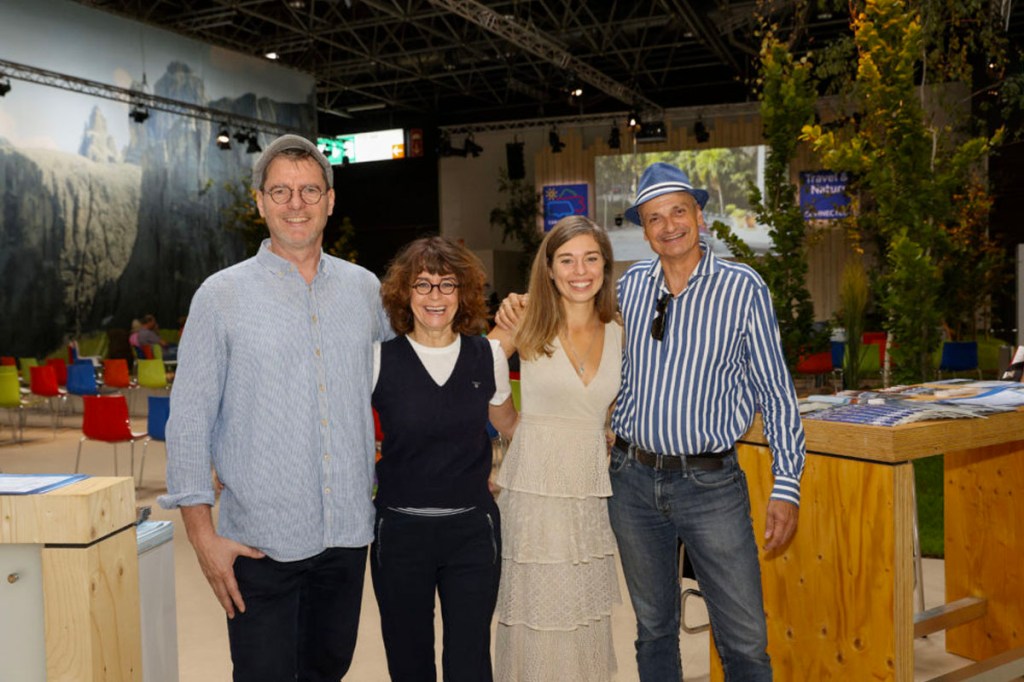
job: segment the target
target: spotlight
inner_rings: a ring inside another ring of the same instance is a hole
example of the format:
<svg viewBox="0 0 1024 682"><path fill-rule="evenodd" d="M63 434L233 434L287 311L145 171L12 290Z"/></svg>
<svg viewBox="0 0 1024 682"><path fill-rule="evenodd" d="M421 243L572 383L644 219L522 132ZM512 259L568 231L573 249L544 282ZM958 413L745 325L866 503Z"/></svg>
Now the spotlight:
<svg viewBox="0 0 1024 682"><path fill-rule="evenodd" d="M136 123L143 123L148 119L149 115L148 109L140 103L136 103L131 106L129 114L130 119Z"/></svg>
<svg viewBox="0 0 1024 682"><path fill-rule="evenodd" d="M240 144L247 142L249 138L249 134L246 130L239 128L233 135L234 139Z"/></svg>
<svg viewBox="0 0 1024 682"><path fill-rule="evenodd" d="M641 124L640 128L636 133L635 138L638 143L649 142L663 142L667 140L666 128L663 121L649 121Z"/></svg>
<svg viewBox="0 0 1024 682"><path fill-rule="evenodd" d="M11 90L11 86L10 81L7 77L2 77L0 80L0 97L5 96Z"/></svg>
<svg viewBox="0 0 1024 682"><path fill-rule="evenodd" d="M231 148L230 136L226 126L222 126L216 138L216 143L219 148L223 150L230 150Z"/></svg>
<svg viewBox="0 0 1024 682"><path fill-rule="evenodd" d="M246 154L262 153L262 149L258 142L257 134L255 130L252 130L247 139L247 145Z"/></svg>
<svg viewBox="0 0 1024 682"><path fill-rule="evenodd" d="M474 138L472 134L468 134L464 143L464 151L466 155L471 154L475 159L484 150L481 146L475 143Z"/></svg>
<svg viewBox="0 0 1024 682"><path fill-rule="evenodd" d="M610 149L620 149L621 145L620 131L617 125L613 124L608 140L608 145Z"/></svg>
<svg viewBox="0 0 1024 682"><path fill-rule="evenodd" d="M711 136L702 120L699 119L695 122L693 131L695 138L698 143L704 143L708 141Z"/></svg>
<svg viewBox="0 0 1024 682"><path fill-rule="evenodd" d="M640 117L638 113L634 110L629 113L628 118L628 127L635 129L639 127L640 123Z"/></svg>
<svg viewBox="0 0 1024 682"><path fill-rule="evenodd" d="M461 148L452 147L450 133L444 131L441 135L438 147L438 154L443 157L452 156L466 156L467 149L465 145Z"/></svg>
<svg viewBox="0 0 1024 682"><path fill-rule="evenodd" d="M552 153L560 153L565 146L565 143L561 141L558 133L556 129L552 127L548 137Z"/></svg>

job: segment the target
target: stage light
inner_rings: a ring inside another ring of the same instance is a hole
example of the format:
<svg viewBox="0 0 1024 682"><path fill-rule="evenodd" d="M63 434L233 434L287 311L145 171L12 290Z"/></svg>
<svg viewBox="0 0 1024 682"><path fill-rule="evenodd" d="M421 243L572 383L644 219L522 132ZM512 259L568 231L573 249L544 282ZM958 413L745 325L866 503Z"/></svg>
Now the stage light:
<svg viewBox="0 0 1024 682"><path fill-rule="evenodd" d="M649 121L641 124L640 128L636 133L635 138L638 143L653 142L663 142L667 140L666 126L663 121Z"/></svg>
<svg viewBox="0 0 1024 682"><path fill-rule="evenodd" d="M10 81L7 77L2 77L0 80L0 97L2 97L9 93L12 87Z"/></svg>
<svg viewBox="0 0 1024 682"><path fill-rule="evenodd" d="M253 129L250 133L247 139L247 145L246 154L262 153L262 149L258 142L257 132Z"/></svg>
<svg viewBox="0 0 1024 682"><path fill-rule="evenodd" d="M130 119L136 123L143 123L148 119L149 115L148 109L141 104L137 103L132 105L129 114Z"/></svg>
<svg viewBox="0 0 1024 682"><path fill-rule="evenodd" d="M230 136L226 126L222 126L216 138L216 143L219 148L223 150L231 150Z"/></svg>
<svg viewBox="0 0 1024 682"><path fill-rule="evenodd" d="M620 131L617 125L613 124L608 140L608 145L610 149L620 149L621 143Z"/></svg>
<svg viewBox="0 0 1024 682"><path fill-rule="evenodd" d="M480 145L476 144L472 134L468 134L464 143L464 150L467 155L471 154L475 159L484 150Z"/></svg>
<svg viewBox="0 0 1024 682"><path fill-rule="evenodd" d="M639 128L640 122L640 118L639 114L635 111L631 111L628 116L628 127L635 129Z"/></svg>
<svg viewBox="0 0 1024 682"><path fill-rule="evenodd" d="M240 144L247 142L249 138L249 134L246 130L239 128L233 135L234 139Z"/></svg>
<svg viewBox="0 0 1024 682"><path fill-rule="evenodd" d="M695 122L693 131L695 138L698 143L704 143L708 141L711 136L702 120L699 119Z"/></svg>
<svg viewBox="0 0 1024 682"><path fill-rule="evenodd" d="M549 133L549 143L552 153L560 153L565 146L565 143L561 141L558 133L556 129L553 127Z"/></svg>

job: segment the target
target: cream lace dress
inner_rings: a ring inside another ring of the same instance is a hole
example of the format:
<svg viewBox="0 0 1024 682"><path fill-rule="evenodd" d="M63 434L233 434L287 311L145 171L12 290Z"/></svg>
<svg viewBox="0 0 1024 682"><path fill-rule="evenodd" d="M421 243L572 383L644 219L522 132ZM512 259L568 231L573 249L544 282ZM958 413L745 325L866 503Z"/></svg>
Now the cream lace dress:
<svg viewBox="0 0 1024 682"><path fill-rule="evenodd" d="M495 680L523 682L599 682L611 679L616 666L610 624L612 602L620 602L614 555L616 547L607 512L607 498L612 494L608 473L605 425L609 404L615 399L620 383L621 353L621 326L607 323L600 367L589 385L584 385L557 339L553 340L554 355L521 362L521 418L496 480L502 489L498 498L502 528L502 569L497 608Z"/></svg>

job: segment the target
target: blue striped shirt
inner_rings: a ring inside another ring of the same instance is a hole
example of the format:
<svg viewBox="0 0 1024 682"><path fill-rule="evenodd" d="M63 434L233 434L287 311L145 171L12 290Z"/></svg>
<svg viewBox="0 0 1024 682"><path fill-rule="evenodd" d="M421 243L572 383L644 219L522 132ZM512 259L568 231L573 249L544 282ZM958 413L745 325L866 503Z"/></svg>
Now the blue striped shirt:
<svg viewBox="0 0 1024 682"><path fill-rule="evenodd" d="M361 547L371 542L374 508L370 499L374 477L374 431L370 405L373 343L394 336L380 302L379 282L372 272L322 253L315 278L308 285L294 265L270 252L267 239L255 257L212 275L195 293L179 348L179 362L171 396L171 408L167 431L167 493L158 500L164 508L215 503L209 470L214 467L225 486L220 498L218 534L259 549L275 560L290 561L311 557L329 547Z"/></svg>
<svg viewBox="0 0 1024 682"><path fill-rule="evenodd" d="M636 262L623 274L618 283L618 297L627 337L622 370L622 385L612 420L613 431L645 450L666 454L692 454L730 449L750 426L758 406L762 412L767 440L773 453L774 486L771 497L799 504L799 483L804 464L806 447L794 387L783 357L777 323L766 284L749 266L716 258L702 242L703 255L682 292L668 302L664 338L659 343L649 333L658 298L668 292L659 259Z"/></svg>

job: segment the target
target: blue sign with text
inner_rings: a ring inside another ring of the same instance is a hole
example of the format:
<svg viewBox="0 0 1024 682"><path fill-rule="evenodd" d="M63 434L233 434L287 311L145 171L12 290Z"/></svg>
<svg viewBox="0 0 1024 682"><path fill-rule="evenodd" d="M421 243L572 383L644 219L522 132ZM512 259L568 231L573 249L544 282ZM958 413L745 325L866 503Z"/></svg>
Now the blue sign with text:
<svg viewBox="0 0 1024 682"><path fill-rule="evenodd" d="M555 185L543 187L544 228L545 232L549 231L559 219L571 215L587 216L588 200L588 184L574 184L572 185Z"/></svg>
<svg viewBox="0 0 1024 682"><path fill-rule="evenodd" d="M845 217L849 214L850 199L846 192L849 180L848 172L815 171L800 173L800 206L805 220L833 220Z"/></svg>

